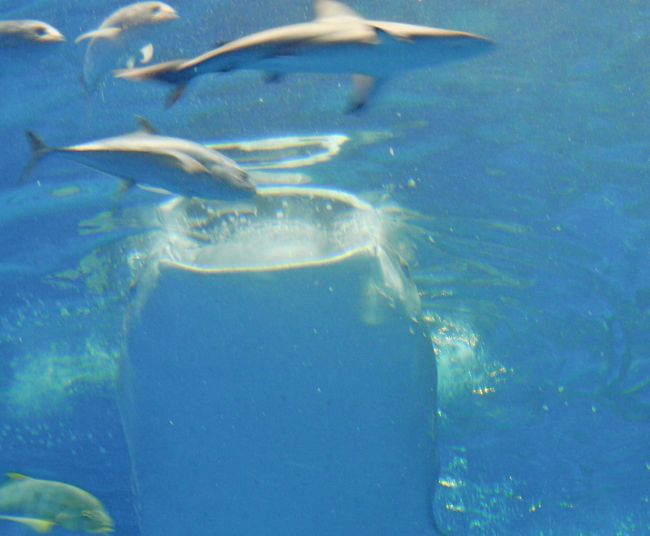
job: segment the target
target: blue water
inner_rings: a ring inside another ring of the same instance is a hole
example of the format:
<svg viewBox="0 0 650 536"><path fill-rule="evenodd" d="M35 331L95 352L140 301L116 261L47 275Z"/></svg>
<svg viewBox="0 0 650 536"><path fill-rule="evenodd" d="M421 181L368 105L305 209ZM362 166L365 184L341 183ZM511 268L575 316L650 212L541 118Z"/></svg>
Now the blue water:
<svg viewBox="0 0 650 536"><path fill-rule="evenodd" d="M119 193L119 181L60 158L42 162L27 185L15 184L30 155L23 131L32 129L53 145L73 144L134 130L133 114L143 115L165 134L205 141L257 138L280 135L342 133L352 138L337 158L309 169L313 182L357 193L381 192L401 206L422 214L415 223L423 229L412 268L439 363L438 395L440 475L433 506L440 527L454 535L640 535L650 533L650 250L649 121L647 52L650 11L642 2L405 1L352 1L348 4L368 17L460 29L488 36L498 44L491 54L439 68L407 72L390 81L362 115L343 115L350 80L336 75L294 75L276 84L264 84L258 72L201 77L174 108L162 110L167 88L106 79L100 91L88 96L79 80L85 47L73 44L75 36L97 26L116 6L105 0L20 2L0 0L0 19L37 18L56 26L69 40L44 50L0 51L0 249L0 468L76 484L100 497L116 521L117 534L138 534L130 479L129 457L115 394L126 306L130 298L129 266L139 264L133 226L125 215L112 229L100 226L104 219L159 202L146 192ZM220 42L268 27L309 19L308 1L238 2L193 0L173 3L182 17L157 33L155 60L194 56ZM26 534L27 530L5 522L2 534Z"/></svg>

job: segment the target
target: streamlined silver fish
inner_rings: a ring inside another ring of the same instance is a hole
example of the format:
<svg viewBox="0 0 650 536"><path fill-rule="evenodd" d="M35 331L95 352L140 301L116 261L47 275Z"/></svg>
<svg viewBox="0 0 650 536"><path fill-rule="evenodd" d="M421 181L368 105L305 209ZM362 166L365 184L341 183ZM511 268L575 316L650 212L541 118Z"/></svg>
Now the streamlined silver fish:
<svg viewBox="0 0 650 536"><path fill-rule="evenodd" d="M138 2L121 8L117 10L104 20L98 28L80 35L75 41L75 44L87 39L93 40L102 39L115 39L125 32L139 27L158 24L176 19L178 15L175 9L168 5L162 2Z"/></svg>
<svg viewBox="0 0 650 536"><path fill-rule="evenodd" d="M32 149L33 155L20 180L26 180L36 164L45 157L54 154L59 154L81 163L89 167L123 179L131 184L140 184L166 190L183 196L213 199L238 199L255 193L255 185L246 171L240 168L235 162L216 151L198 143L183 139L158 135L144 120L140 120L141 128L136 132L67 147L48 147L32 132L27 133Z"/></svg>
<svg viewBox="0 0 650 536"><path fill-rule="evenodd" d="M347 110L354 111L363 107L381 82L397 72L469 58L492 48L492 42L481 36L470 33L409 24L366 19L336 0L315 0L316 17L314 21L273 28L240 38L190 60L175 60L146 67L116 71L116 77L136 81L156 80L177 86L167 104L174 104L194 77L209 73L228 72L238 70L260 70L266 72L272 80L285 73L306 72L354 74L355 89Z"/></svg>
<svg viewBox="0 0 650 536"><path fill-rule="evenodd" d="M4 20L0 22L0 48L11 48L27 44L46 44L59 43L65 41L64 36L54 27L44 22L36 20Z"/></svg>
<svg viewBox="0 0 650 536"><path fill-rule="evenodd" d="M41 533L48 532L57 526L73 531L100 534L112 533L114 529L113 521L100 501L89 493L75 486L60 482L36 479L15 473L7 473L8 481L0 487L0 520L15 522Z"/></svg>
<svg viewBox="0 0 650 536"><path fill-rule="evenodd" d="M93 89L106 73L117 66L116 64L122 57L127 56L123 65L133 66L136 60L132 48L139 48L142 55L140 63L148 63L153 55L154 45L145 41L149 38L147 30L160 24L172 21L180 17L175 9L163 2L151 1L153 2L139 2L128 5L117 10L104 20L97 29L85 33L76 38L75 43L79 43L85 40L89 40L84 60L83 81L88 89Z"/></svg>

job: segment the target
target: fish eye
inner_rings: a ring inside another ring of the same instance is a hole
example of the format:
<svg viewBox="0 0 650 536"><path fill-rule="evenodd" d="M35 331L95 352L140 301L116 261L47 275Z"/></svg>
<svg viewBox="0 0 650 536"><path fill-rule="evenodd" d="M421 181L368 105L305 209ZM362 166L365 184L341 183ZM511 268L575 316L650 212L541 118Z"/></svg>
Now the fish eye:
<svg viewBox="0 0 650 536"><path fill-rule="evenodd" d="M49 33L48 29L45 27L40 26L35 29L35 34L39 37L45 37L50 34Z"/></svg>

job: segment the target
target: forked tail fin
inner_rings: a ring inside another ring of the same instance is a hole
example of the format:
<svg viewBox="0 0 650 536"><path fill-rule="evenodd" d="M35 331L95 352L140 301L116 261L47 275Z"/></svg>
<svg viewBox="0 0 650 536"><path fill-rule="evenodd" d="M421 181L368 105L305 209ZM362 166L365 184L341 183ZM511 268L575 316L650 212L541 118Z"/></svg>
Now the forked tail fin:
<svg viewBox="0 0 650 536"><path fill-rule="evenodd" d="M174 60L140 68L122 69L114 71L115 77L132 81L142 82L143 81L155 81L173 85L176 87L166 102L166 107L173 105L182 95L187 86L194 75L192 69L182 68L187 60Z"/></svg>
<svg viewBox="0 0 650 536"><path fill-rule="evenodd" d="M19 179L19 183L23 183L28 180L34 168L42 158L43 158L53 151L54 149L48 146L34 133L30 131L26 131L26 135L31 147L31 157L28 163L25 167Z"/></svg>

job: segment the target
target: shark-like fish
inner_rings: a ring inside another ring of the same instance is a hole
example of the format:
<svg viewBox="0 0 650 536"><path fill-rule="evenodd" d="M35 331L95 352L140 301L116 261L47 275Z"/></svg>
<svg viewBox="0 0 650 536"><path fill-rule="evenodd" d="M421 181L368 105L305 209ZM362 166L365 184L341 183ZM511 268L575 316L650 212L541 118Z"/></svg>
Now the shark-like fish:
<svg viewBox="0 0 650 536"><path fill-rule="evenodd" d="M149 42L151 29L163 23L170 22L180 17L175 9L165 3L156 1L134 3L118 9L106 18L97 29L84 33L75 39L76 44L88 39L88 46L84 57L83 80L84 84L88 90L92 90L107 72L118 66L133 66L136 60L133 54L134 49L139 49L142 55L140 63L148 63L153 55L153 44ZM119 65L120 56L126 56L125 62Z"/></svg>
<svg viewBox="0 0 650 536"><path fill-rule="evenodd" d="M224 200L246 198L255 192L255 184L246 172L237 163L218 152L196 142L179 138L158 135L146 121L140 118L140 129L132 133L67 147L48 147L35 133L27 132L33 155L20 180L25 181L36 164L48 155L59 154L81 163L89 167L123 179L129 184L143 185L165 190L182 196Z"/></svg>
<svg viewBox="0 0 650 536"><path fill-rule="evenodd" d="M0 520L15 522L41 533L48 532L57 526L69 530L97 534L111 533L114 529L113 521L100 501L88 492L70 484L54 481L36 479L15 473L7 473L8 481L0 487Z"/></svg>
<svg viewBox="0 0 650 536"><path fill-rule="evenodd" d="M229 72L237 70L262 70L273 80L286 73L307 72L353 74L355 89L346 111L352 112L364 107L381 82L397 72L465 59L489 50L493 45L489 39L472 33L401 23L366 19L345 5L335 0L316 0L314 4L316 17L313 21L274 28L242 37L190 60L174 60L146 67L120 70L115 72L116 77L136 81L156 80L177 86L169 99L168 106L178 100L191 80L203 74Z"/></svg>
<svg viewBox="0 0 650 536"><path fill-rule="evenodd" d="M40 44L59 43L65 41L64 36L55 28L49 24L36 20L2 20L0 23L0 48L11 48L27 44Z"/></svg>

